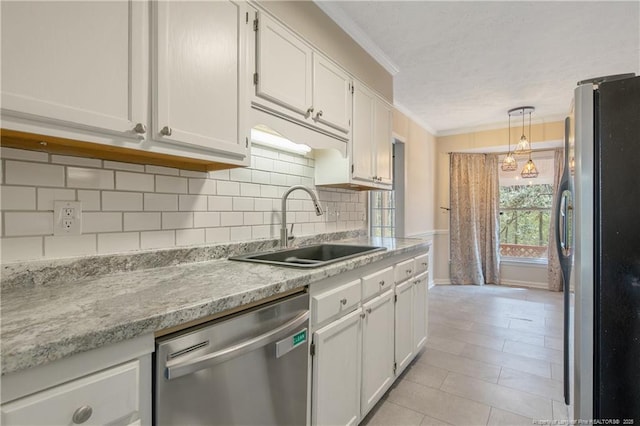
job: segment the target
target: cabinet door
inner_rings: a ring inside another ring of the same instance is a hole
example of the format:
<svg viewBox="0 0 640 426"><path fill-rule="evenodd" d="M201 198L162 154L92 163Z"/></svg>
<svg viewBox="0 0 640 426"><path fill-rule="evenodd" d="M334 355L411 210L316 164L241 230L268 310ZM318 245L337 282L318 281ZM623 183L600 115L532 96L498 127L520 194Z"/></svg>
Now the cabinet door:
<svg viewBox="0 0 640 426"><path fill-rule="evenodd" d="M352 178L357 179L372 181L373 175L373 164L372 159L374 148L373 119L375 99L375 95L362 84L355 84L353 99L353 124L352 147L351 157L353 166L352 173Z"/></svg>
<svg viewBox="0 0 640 426"><path fill-rule="evenodd" d="M244 158L248 153L247 143L248 131L245 127L245 115L248 105L245 93L246 35L249 26L245 18L245 4L227 1L203 2L199 1L163 1L154 3L157 41L155 56L156 75L154 95L155 119L153 125L153 136L156 140L182 144L200 149L228 154L233 157Z"/></svg>
<svg viewBox="0 0 640 426"><path fill-rule="evenodd" d="M256 43L256 70L257 74L256 95L273 102L296 113L299 118L306 118L308 109L312 108L312 50L291 32L276 22L265 14L260 14L258 21L258 27Z"/></svg>
<svg viewBox="0 0 640 426"><path fill-rule="evenodd" d="M413 314L414 318L413 335L413 344L416 352L423 347L427 340L428 320L428 273L423 273L413 280Z"/></svg>
<svg viewBox="0 0 640 426"><path fill-rule="evenodd" d="M387 103L376 97L375 102L374 135L376 148L374 157L375 159L375 174L379 182L385 184L392 184L393 177L392 172L392 134L391 130L392 116L392 112L391 108Z"/></svg>
<svg viewBox="0 0 640 426"><path fill-rule="evenodd" d="M413 301L414 283L411 281L407 281L402 284L395 287L395 293L397 298L395 305L395 349L396 375L400 374L412 360L414 352L413 319Z"/></svg>
<svg viewBox="0 0 640 426"><path fill-rule="evenodd" d="M147 13L145 2L130 1L77 2L41 1L17 1L1 3L2 75L2 95L1 102L3 114L37 120L52 121L72 127L79 125L83 128L135 136L134 127L140 122L139 130L146 124L147 93L146 62L148 56L145 18Z"/></svg>
<svg viewBox="0 0 640 426"><path fill-rule="evenodd" d="M312 425L356 425L360 417L360 398L361 320L360 315L362 311L358 310L330 324L314 333L313 340L316 349L313 359L312 418Z"/></svg>
<svg viewBox="0 0 640 426"><path fill-rule="evenodd" d="M352 107L351 79L347 73L323 57L318 54L314 54L313 69L313 103L314 111L312 115L315 121L328 125L344 133L349 133Z"/></svg>
<svg viewBox="0 0 640 426"><path fill-rule="evenodd" d="M394 346L394 314L393 291L390 290L363 305L365 316L363 323L362 389L361 408L361 416L364 417L369 410L374 406L391 384L393 380Z"/></svg>

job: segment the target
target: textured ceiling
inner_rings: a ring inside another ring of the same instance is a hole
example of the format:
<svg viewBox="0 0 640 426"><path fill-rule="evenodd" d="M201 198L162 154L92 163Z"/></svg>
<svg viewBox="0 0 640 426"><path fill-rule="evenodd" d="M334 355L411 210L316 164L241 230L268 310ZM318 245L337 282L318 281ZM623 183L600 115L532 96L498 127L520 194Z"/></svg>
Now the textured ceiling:
<svg viewBox="0 0 640 426"><path fill-rule="evenodd" d="M573 91L577 81L604 75L634 72L640 75L640 2L531 2L525 1L505 2L347 1L329 2L319 1L345 17L348 25L356 24L351 29L361 30L400 69L394 78L394 101L439 135L507 123L507 109L524 105L535 106L534 120L555 120L568 112Z"/></svg>

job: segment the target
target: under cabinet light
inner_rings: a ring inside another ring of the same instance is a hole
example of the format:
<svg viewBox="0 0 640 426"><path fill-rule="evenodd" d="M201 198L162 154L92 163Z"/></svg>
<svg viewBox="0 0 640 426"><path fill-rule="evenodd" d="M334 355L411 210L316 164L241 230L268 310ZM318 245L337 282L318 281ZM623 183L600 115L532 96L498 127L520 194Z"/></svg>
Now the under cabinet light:
<svg viewBox="0 0 640 426"><path fill-rule="evenodd" d="M309 153L312 149L310 146L303 144L296 143L283 137L254 128L251 128L251 137L252 143L260 145L272 147L283 150L292 152L303 155Z"/></svg>

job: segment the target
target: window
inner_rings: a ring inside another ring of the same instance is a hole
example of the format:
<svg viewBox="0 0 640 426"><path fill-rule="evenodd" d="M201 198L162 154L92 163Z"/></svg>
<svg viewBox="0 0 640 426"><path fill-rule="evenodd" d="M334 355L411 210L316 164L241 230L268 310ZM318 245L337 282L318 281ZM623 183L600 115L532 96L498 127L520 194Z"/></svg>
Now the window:
<svg viewBox="0 0 640 426"><path fill-rule="evenodd" d="M395 191L370 191L370 212L371 236L376 237L395 237Z"/></svg>
<svg viewBox="0 0 640 426"><path fill-rule="evenodd" d="M525 161L518 159L519 167L517 171L511 172L504 172L500 170L500 252L503 257L538 259L547 259L549 232L549 222L552 216L551 211L553 196L553 181L554 161L552 152L535 153L533 159L540 173L537 179L524 179L520 177L520 171Z"/></svg>

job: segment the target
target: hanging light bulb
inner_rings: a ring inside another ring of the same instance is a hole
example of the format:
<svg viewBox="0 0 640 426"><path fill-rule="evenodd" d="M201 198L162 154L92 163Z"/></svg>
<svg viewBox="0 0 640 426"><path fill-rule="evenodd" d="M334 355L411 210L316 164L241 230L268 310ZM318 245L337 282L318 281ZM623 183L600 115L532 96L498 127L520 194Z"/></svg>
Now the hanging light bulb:
<svg viewBox="0 0 640 426"><path fill-rule="evenodd" d="M508 152L503 161L501 167L502 171L514 171L518 168L517 162L513 154L510 149L510 139L511 135L510 126L510 120L511 116L509 113L508 141L509 148Z"/></svg>
<svg viewBox="0 0 640 426"><path fill-rule="evenodd" d="M521 172L521 176L526 179L535 178L537 178L539 174L535 165L531 158L529 155L529 159L523 168Z"/></svg>
<svg viewBox="0 0 640 426"><path fill-rule="evenodd" d="M528 109L529 115L529 123L531 123L531 112L535 109L532 107L520 107L515 109L517 111L521 111L522 117L522 135L514 151L516 155L520 155L527 154L531 152L531 148L530 143L525 134L524 130L525 122L525 118L524 116ZM530 137L530 131L529 134Z"/></svg>

